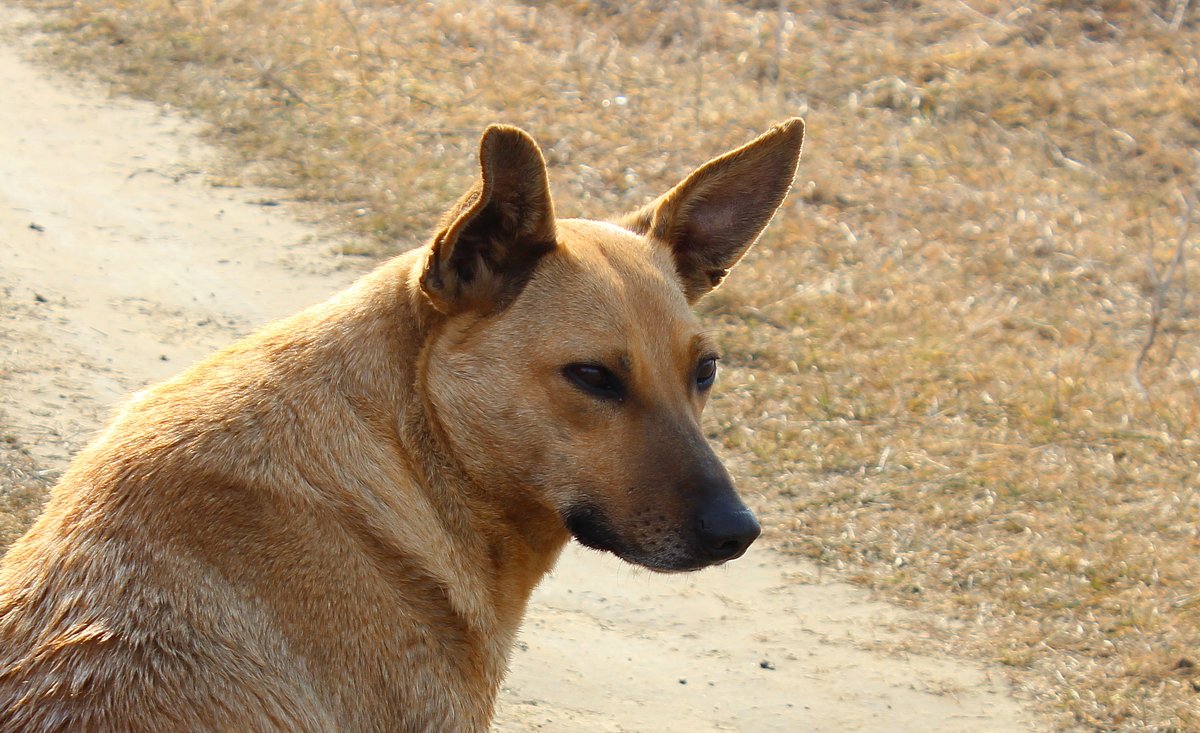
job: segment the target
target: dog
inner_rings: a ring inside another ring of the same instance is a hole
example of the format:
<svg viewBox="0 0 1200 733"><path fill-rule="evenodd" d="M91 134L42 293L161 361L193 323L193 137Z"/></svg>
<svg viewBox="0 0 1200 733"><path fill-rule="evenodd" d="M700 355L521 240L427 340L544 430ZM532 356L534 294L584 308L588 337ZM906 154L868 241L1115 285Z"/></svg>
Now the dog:
<svg viewBox="0 0 1200 733"><path fill-rule="evenodd" d="M700 415L716 376L717 352L690 307L718 285L761 233L791 187L803 142L803 121L791 118L746 145L707 162L645 208L611 222L556 218L543 157L532 137L515 127L491 126L481 138L479 180L443 218L432 241L385 263L328 301L253 333L166 382L135 395L68 467L38 521L11 547L0 567L0 733L57 733L486 731L528 597L570 539L658 572L691 571L736 559L761 532L699 428Z"/></svg>

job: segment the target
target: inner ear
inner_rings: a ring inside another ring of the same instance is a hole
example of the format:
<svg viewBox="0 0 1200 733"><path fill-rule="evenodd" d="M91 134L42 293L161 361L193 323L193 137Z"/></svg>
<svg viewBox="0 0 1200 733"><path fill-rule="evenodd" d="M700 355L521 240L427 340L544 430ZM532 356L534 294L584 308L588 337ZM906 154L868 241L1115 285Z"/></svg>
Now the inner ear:
<svg viewBox="0 0 1200 733"><path fill-rule="evenodd" d="M805 124L798 117L776 126L755 140L706 163L665 194L644 208L625 217L621 222L625 227L667 245L671 250L689 302L694 302L717 286L763 231L791 187L802 148Z"/></svg>
<svg viewBox="0 0 1200 733"><path fill-rule="evenodd" d="M504 307L520 292L539 260L556 246L556 230L554 212L544 160L538 147L529 135L515 127L491 126L485 132L480 145L481 177L446 215L431 247L421 279L422 289L436 308L448 314L466 310L489 311Z"/></svg>

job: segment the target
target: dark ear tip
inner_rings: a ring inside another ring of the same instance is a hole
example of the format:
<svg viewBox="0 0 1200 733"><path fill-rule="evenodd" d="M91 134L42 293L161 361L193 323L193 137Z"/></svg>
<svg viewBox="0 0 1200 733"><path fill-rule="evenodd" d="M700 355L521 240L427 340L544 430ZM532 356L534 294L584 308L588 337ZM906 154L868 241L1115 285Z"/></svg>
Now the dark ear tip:
<svg viewBox="0 0 1200 733"><path fill-rule="evenodd" d="M777 124L763 137L769 136L773 137L778 136L789 139L798 148L802 146L805 132L805 124L803 119L799 117L793 117Z"/></svg>
<svg viewBox="0 0 1200 733"><path fill-rule="evenodd" d="M498 138L511 137L529 137L528 133L518 127L511 125L499 123L493 123L486 128L483 134L483 139L487 140L494 137Z"/></svg>
<svg viewBox="0 0 1200 733"><path fill-rule="evenodd" d="M802 135L805 125L804 119L798 116L794 116L782 122L777 123L776 127L782 130L789 131L797 130Z"/></svg>
<svg viewBox="0 0 1200 733"><path fill-rule="evenodd" d="M496 153L506 150L518 149L533 150L540 152L538 145L530 135L520 128L514 126L502 124L491 124L483 133L480 144L480 150L481 158L486 158Z"/></svg>

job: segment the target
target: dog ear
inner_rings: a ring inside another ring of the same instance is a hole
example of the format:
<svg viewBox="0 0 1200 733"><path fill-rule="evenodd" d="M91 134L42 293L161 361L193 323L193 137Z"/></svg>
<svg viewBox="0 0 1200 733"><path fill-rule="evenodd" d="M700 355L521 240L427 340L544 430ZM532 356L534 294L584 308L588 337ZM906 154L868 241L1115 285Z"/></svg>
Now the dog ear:
<svg viewBox="0 0 1200 733"><path fill-rule="evenodd" d="M802 148L805 124L798 117L777 125L751 142L706 163L669 191L645 207L625 217L620 223L626 228L669 245L688 301L694 303L718 285L763 231L791 187Z"/></svg>
<svg viewBox="0 0 1200 733"><path fill-rule="evenodd" d="M520 293L540 258L556 247L555 218L544 159L535 141L525 132L512 126L492 125L484 132L480 145L481 178L443 218L420 278L421 288L437 310L449 314L471 311L486 313L504 308Z"/></svg>

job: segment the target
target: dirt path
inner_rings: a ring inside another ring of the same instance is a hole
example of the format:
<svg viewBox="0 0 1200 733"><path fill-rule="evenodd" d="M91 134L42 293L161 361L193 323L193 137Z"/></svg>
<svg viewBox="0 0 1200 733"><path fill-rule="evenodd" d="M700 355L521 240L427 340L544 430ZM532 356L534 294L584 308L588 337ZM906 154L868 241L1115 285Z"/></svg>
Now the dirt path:
<svg viewBox="0 0 1200 733"><path fill-rule="evenodd" d="M214 188L204 182L212 153L196 141L188 125L150 105L108 98L102 91L56 77L21 60L28 43L13 31L27 16L0 6L0 339L0 409L6 420L2 432L17 435L44 467L58 470L98 427L104 415L126 392L173 373L257 324L321 299L350 281L361 264L338 260L315 230L296 222L286 206L261 206L278 193ZM731 566L696 575L664 577L638 571L609 557L572 548L535 596L501 701L498 731L725 731L1009 732L1035 729L1032 719L1010 695L1001 674L948 658L901 656L884 651L901 613L844 584L820 581L813 569L759 547Z"/></svg>

